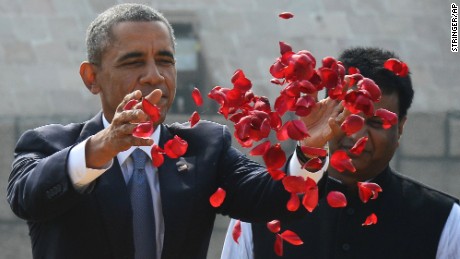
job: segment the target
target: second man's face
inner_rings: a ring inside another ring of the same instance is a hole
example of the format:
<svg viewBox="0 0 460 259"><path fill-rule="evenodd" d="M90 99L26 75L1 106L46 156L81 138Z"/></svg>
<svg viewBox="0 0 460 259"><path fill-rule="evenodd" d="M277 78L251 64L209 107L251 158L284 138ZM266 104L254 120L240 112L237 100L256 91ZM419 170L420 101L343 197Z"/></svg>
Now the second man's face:
<svg viewBox="0 0 460 259"><path fill-rule="evenodd" d="M366 118L363 128L358 132L350 136L345 136L333 138L330 142L331 153L340 149L345 150L352 160L352 162L356 169L356 173L345 172L343 173L337 173L333 172L334 176L341 178L349 178L358 181L365 181L376 177L389 163L399 145L399 138L402 133L405 120L400 121L395 125L388 129L383 129L381 119L376 116ZM386 109L394 113L399 114L399 103L398 96L395 92L394 94L383 94L380 102L375 103L375 110L382 108ZM364 149L360 155L354 155L348 151L361 137L369 137Z"/></svg>
<svg viewBox="0 0 460 259"><path fill-rule="evenodd" d="M161 119L159 123L163 122L169 109L173 102L176 91L176 70L173 43L167 27L163 22L156 21L154 22L122 22L116 25L111 29L114 36L112 42L106 49L102 56L101 64L97 67L96 82L101 90L100 95L104 114L109 121L111 121L115 112L117 107L126 95L136 90L141 90L143 98L156 89L162 90L162 98L157 104L161 110Z"/></svg>

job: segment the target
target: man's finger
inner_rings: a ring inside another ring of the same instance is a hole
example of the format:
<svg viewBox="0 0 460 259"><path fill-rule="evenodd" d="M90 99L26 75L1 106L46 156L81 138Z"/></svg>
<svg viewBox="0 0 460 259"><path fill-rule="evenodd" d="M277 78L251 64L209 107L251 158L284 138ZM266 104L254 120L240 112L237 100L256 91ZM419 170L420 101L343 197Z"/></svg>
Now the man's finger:
<svg viewBox="0 0 460 259"><path fill-rule="evenodd" d="M134 100L139 100L142 96L142 95L141 91L137 90L135 91L130 93L125 96L120 104L119 104L117 108L117 112L121 112L123 111L125 106L129 101Z"/></svg>

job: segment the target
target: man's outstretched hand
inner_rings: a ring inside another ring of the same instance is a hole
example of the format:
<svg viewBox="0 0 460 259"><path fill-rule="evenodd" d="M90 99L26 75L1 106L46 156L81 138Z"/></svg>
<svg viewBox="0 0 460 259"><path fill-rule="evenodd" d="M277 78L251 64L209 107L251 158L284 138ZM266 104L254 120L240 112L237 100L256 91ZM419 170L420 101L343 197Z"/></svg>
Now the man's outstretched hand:
<svg viewBox="0 0 460 259"><path fill-rule="evenodd" d="M349 115L349 111L343 108L339 101L327 97L317 103L308 116L298 118L304 122L308 130L310 136L302 140L300 145L321 148L323 148L332 137L336 135L343 134L340 127L345 118Z"/></svg>

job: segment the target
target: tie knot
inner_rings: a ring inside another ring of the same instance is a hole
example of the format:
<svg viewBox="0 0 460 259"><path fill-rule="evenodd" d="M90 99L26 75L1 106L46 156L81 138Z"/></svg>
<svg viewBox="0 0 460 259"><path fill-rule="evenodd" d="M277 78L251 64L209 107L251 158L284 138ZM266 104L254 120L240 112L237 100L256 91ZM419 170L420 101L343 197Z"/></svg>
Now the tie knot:
<svg viewBox="0 0 460 259"><path fill-rule="evenodd" d="M131 156L133 160L134 164L134 168L135 170L144 169L145 167L146 162L147 158L147 154L143 151L141 149L137 148L132 152Z"/></svg>

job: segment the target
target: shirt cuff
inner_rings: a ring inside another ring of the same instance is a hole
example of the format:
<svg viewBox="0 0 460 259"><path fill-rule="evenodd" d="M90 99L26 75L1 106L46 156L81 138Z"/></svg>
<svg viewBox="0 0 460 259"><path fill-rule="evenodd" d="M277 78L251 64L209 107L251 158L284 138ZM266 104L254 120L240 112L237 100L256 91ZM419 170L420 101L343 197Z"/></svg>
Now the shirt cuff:
<svg viewBox="0 0 460 259"><path fill-rule="evenodd" d="M75 189L82 193L86 191L93 181L97 179L101 175L108 169L112 166L114 160L112 160L102 168L87 168L86 165L85 152L85 148L88 138L82 142L76 145L70 150L68 162L67 167L69 174L69 176Z"/></svg>
<svg viewBox="0 0 460 259"><path fill-rule="evenodd" d="M312 178L315 182L318 182L323 176L328 166L329 160L329 156L326 156L325 161L322 168L316 172L311 172L305 169L303 169L301 164L297 156L296 150L294 150L294 154L292 156L290 160L288 170L289 168L289 175L294 176L302 176L305 180L308 177Z"/></svg>

